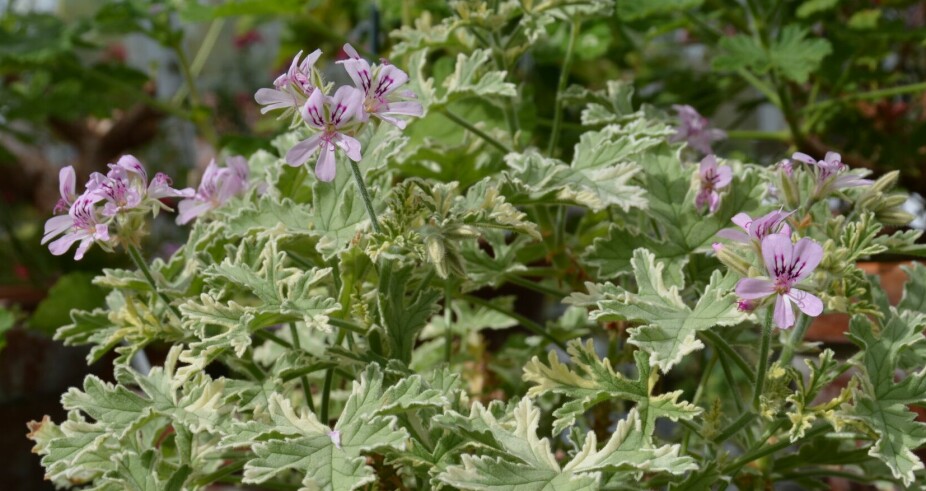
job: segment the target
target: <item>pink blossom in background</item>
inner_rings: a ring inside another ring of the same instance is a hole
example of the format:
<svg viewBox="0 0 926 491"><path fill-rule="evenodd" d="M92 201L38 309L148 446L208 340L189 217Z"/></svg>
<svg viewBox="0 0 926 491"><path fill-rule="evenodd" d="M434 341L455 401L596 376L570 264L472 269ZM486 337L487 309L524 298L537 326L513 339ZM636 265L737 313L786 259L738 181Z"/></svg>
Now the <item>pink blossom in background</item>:
<svg viewBox="0 0 926 491"><path fill-rule="evenodd" d="M182 225L208 212L221 206L235 196L245 191L248 185L249 170L246 159L240 156L233 156L226 159L226 166L221 168L217 166L214 159L208 165L203 175L199 186L194 196L183 200L178 203L178 212L177 223Z"/></svg>
<svg viewBox="0 0 926 491"><path fill-rule="evenodd" d="M408 99L415 99L416 95L410 90L397 90L406 84L409 78L406 72L385 61L380 65L370 65L366 60L362 59L354 48L349 44L345 44L343 50L350 57L337 63L342 64L357 88L364 94L363 109L360 120L365 121L372 115L403 129L407 123L395 116L411 116L420 117L423 113L423 109L420 103Z"/></svg>
<svg viewBox="0 0 926 491"><path fill-rule="evenodd" d="M273 89L261 88L255 94L255 99L258 104L262 105L261 114L274 110L300 107L316 90L312 80L312 72L315 64L321 55L321 51L317 49L300 61L302 50L295 56L288 71L281 75L275 80Z"/></svg>
<svg viewBox="0 0 926 491"><path fill-rule="evenodd" d="M834 152L827 152L823 160L817 160L806 154L799 152L793 154L792 159L810 165L816 176L817 182L814 196L822 197L842 189L870 185L873 181L848 172L848 166L842 162L841 154Z"/></svg>
<svg viewBox="0 0 926 491"><path fill-rule="evenodd" d="M332 97L325 96L320 90L313 92L301 110L302 117L310 127L321 131L309 138L298 143L288 151L285 158L290 166L299 166L304 164L318 151L315 172L320 181L329 182L334 179L336 171L335 151L338 147L353 161L359 161L361 157L361 145L359 141L342 130L357 120L362 109L363 93L353 87L341 86Z"/></svg>
<svg viewBox="0 0 926 491"><path fill-rule="evenodd" d="M791 232L790 228L785 221L792 213L786 213L781 210L777 210L769 213L759 218L753 219L746 213L739 213L732 218L733 223L737 225L743 230L730 228L721 230L717 233L718 236L742 243L750 243L754 242L760 245L766 236L773 234L781 234L785 236L790 237Z"/></svg>
<svg viewBox="0 0 926 491"><path fill-rule="evenodd" d="M716 212L721 200L718 190L727 187L732 181L732 169L728 166L718 166L716 160L716 156L712 154L701 160L699 171L700 189L696 197L696 205L699 210L708 209L710 213Z"/></svg>
<svg viewBox="0 0 926 491"><path fill-rule="evenodd" d="M776 296L773 315L774 322L781 329L791 328L796 320L792 306L792 302L808 316L815 317L823 312L823 303L818 297L794 286L810 275L823 258L823 248L810 238L803 238L793 245L789 236L771 233L762 240L762 255L770 279L752 278L743 278L737 283L736 294L745 301L764 299L772 295Z"/></svg>
<svg viewBox="0 0 926 491"><path fill-rule="evenodd" d="M672 107L676 110L679 120L679 125L676 129L676 133L669 138L669 142L679 142L684 141L692 148L703 154L709 154L713 153L711 145L713 142L726 138L726 133L719 129L709 127L709 121L701 115L691 105L674 105Z"/></svg>

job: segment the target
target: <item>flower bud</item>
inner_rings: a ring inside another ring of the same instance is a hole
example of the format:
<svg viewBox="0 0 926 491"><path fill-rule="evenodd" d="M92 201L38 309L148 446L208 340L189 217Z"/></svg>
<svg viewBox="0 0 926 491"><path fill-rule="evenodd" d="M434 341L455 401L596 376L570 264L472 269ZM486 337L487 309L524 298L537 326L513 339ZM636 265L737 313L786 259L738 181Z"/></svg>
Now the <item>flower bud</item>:
<svg viewBox="0 0 926 491"><path fill-rule="evenodd" d="M909 213L895 209L890 210L877 213L877 219L886 225L893 226L903 226L908 224L916 218Z"/></svg>
<svg viewBox="0 0 926 491"><path fill-rule="evenodd" d="M733 250L729 247L724 246L721 244L714 244L714 249L718 260L730 269L744 276L747 276L750 267L750 263L743 259L742 255Z"/></svg>
<svg viewBox="0 0 926 491"><path fill-rule="evenodd" d="M871 190L877 192L882 192L887 191L891 189L895 186L899 176L899 171L895 170L882 176L871 186Z"/></svg>

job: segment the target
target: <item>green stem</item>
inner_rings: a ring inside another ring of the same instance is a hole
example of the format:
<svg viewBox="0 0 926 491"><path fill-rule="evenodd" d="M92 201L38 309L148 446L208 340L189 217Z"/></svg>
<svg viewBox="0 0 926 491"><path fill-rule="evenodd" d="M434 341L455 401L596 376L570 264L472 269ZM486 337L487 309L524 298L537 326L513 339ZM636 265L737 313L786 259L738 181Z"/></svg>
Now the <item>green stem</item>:
<svg viewBox="0 0 926 491"><path fill-rule="evenodd" d="M445 344L444 354L447 365L451 367L452 361L452 345L453 341L452 322L452 295L453 287L452 282L448 279L445 283L444 302Z"/></svg>
<svg viewBox="0 0 926 491"><path fill-rule="evenodd" d="M314 402L310 392L310 388L307 376L303 375L300 378L300 382L302 386L303 393L309 408L314 414L315 411ZM290 322L289 325L293 346L296 351L302 351L299 335L295 322Z"/></svg>
<svg viewBox="0 0 926 491"><path fill-rule="evenodd" d="M190 71L193 77L198 77L210 55L226 22L226 18L216 18L211 23L195 56L190 66Z"/></svg>
<svg viewBox="0 0 926 491"><path fill-rule="evenodd" d="M759 364L755 380L753 398L753 405L757 410L760 406L760 399L764 389L768 369L772 330L773 310L772 306L768 306L767 312L760 343L759 358Z"/></svg>
<svg viewBox="0 0 926 491"><path fill-rule="evenodd" d="M701 331L701 335L717 349L723 352L726 357L734 362L749 379L755 379L755 374L749 364L743 358L725 339L714 332L709 330Z"/></svg>
<svg viewBox="0 0 926 491"><path fill-rule="evenodd" d="M204 119L196 110L201 104L201 100L194 78L190 69L190 63L182 46L181 42L172 43L171 47L177 56L183 78L189 94L190 103L193 108L192 115L192 120L202 135L213 147L217 146L218 138L210 122ZM184 95L182 90L178 90L173 97L173 103L178 104Z"/></svg>
<svg viewBox="0 0 926 491"><path fill-rule="evenodd" d="M760 140L781 141L786 142L790 140L791 136L789 132L785 131L771 131L749 130L730 130L726 131L728 139L755 140Z"/></svg>
<svg viewBox="0 0 926 491"><path fill-rule="evenodd" d="M505 275L505 280L528 289L551 296L558 299L564 298L570 295L570 293L545 286L538 282L531 281L514 275Z"/></svg>
<svg viewBox="0 0 926 491"><path fill-rule="evenodd" d="M792 443L789 438L784 438L776 443L753 450L748 451L744 456L738 459L725 468L722 473L726 475L734 475L744 466L749 463L788 447L797 444L797 442ZM830 424L823 424L809 431L807 431L801 441L806 441L828 431L832 431ZM769 439L764 438L759 441L763 443ZM769 438L773 432L767 435Z"/></svg>
<svg viewBox="0 0 926 491"><path fill-rule="evenodd" d="M142 272L147 281L153 290L165 304L174 314L178 320L182 318L178 308L172 305L168 297L159 288L147 264L138 248L132 244L127 244L126 250L138 269Z"/></svg>
<svg viewBox="0 0 926 491"><path fill-rule="evenodd" d="M368 330L352 322L346 320L333 317L328 317L328 324L352 332L362 335L368 334Z"/></svg>
<svg viewBox="0 0 926 491"><path fill-rule="evenodd" d="M780 357L780 361L783 366L789 365L793 358L797 346L802 342L811 323L812 319L811 317L800 313L797 324L787 344L782 349Z"/></svg>
<svg viewBox="0 0 926 491"><path fill-rule="evenodd" d="M742 413L745 409L738 390L737 384L727 360L726 356L720 356L719 359L726 384L727 383L735 405L738 412Z"/></svg>
<svg viewBox="0 0 926 491"><path fill-rule="evenodd" d="M808 106L803 110L818 110L831 105L856 100L877 99L912 93L922 92L926 92L926 82L917 83L863 92L857 92L819 102Z"/></svg>
<svg viewBox="0 0 926 491"><path fill-rule="evenodd" d="M365 185L361 171L357 163L350 159L350 166L366 209L368 215L371 221L371 225L375 233L382 233L382 231L375 212L370 195Z"/></svg>
<svg viewBox="0 0 926 491"><path fill-rule="evenodd" d="M570 33L566 49L565 57L561 68L554 105L554 116L553 123L547 149L547 155L553 157L553 152L557 146L560 134L560 127L562 120L563 104L561 99L567 84L574 51L582 22L577 19L573 19L570 25Z"/></svg>
<svg viewBox="0 0 926 491"><path fill-rule="evenodd" d="M264 340L272 342L286 348L290 349L294 348L292 344L270 332L264 329L259 329L253 332L254 335Z"/></svg>
<svg viewBox="0 0 926 491"><path fill-rule="evenodd" d="M717 436L714 440L715 444L720 444L727 440L749 424L758 416L755 413L747 412L740 415L740 417L732 423Z"/></svg>
<svg viewBox="0 0 926 491"><path fill-rule="evenodd" d="M702 395L708 380L718 361L719 355L719 350L714 349L702 375L701 380L691 401L692 405L697 405Z"/></svg>
<svg viewBox="0 0 926 491"><path fill-rule="evenodd" d="M464 119L452 112L446 109L439 111L446 117L455 123L481 138L487 143L493 146L504 153L511 153L515 151L512 148L499 141L485 132L476 127Z"/></svg>
<svg viewBox="0 0 926 491"><path fill-rule="evenodd" d="M462 295L461 298L478 305L491 309L508 316L517 321L524 327L534 333L543 337L561 349L566 351L566 344L552 336L544 327L524 316L515 312L512 312L491 303L480 298L469 295Z"/></svg>
<svg viewBox="0 0 926 491"><path fill-rule="evenodd" d="M327 426L329 422L330 396L331 390L333 383L334 371L334 367L327 369L324 381L322 395L320 421ZM340 329L337 335L335 346L340 346L348 330Z"/></svg>

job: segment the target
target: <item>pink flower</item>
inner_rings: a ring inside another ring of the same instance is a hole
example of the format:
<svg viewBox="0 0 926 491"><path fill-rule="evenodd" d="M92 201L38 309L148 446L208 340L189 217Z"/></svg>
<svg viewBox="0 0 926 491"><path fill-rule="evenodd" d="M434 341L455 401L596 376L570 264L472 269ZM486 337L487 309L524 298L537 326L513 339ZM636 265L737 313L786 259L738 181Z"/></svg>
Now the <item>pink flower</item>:
<svg viewBox="0 0 926 491"><path fill-rule="evenodd" d="M686 141L690 147L704 154L708 154L712 153L711 142L726 138L726 133L720 129L709 128L709 123L707 119L702 116L690 105L672 105L673 109L677 112L680 122L675 134L668 140L672 142Z"/></svg>
<svg viewBox="0 0 926 491"><path fill-rule="evenodd" d="M247 189L249 171L246 160L240 156L234 156L226 159L226 167L220 169L213 159L206 168L197 191L193 197L178 202L178 212L177 223L183 225L195 218L222 205L238 194Z"/></svg>
<svg viewBox="0 0 926 491"><path fill-rule="evenodd" d="M717 166L715 155L711 154L702 159L700 165L699 174L701 187L699 192L696 197L696 206L700 210L706 207L710 213L715 213L721 201L721 197L717 190L727 187L732 182L732 169L728 166Z"/></svg>
<svg viewBox="0 0 926 491"><path fill-rule="evenodd" d="M762 239L762 254L770 279L744 278L737 283L736 294L746 301L762 299L776 295L773 317L775 324L782 329L790 328L795 323L795 315L791 305L792 301L807 316L816 317L823 312L823 302L816 296L793 286L809 276L823 258L823 249L819 244L808 238L803 238L794 245L786 235L772 234Z"/></svg>
<svg viewBox="0 0 926 491"><path fill-rule="evenodd" d="M133 155L125 155L120 158L116 164L109 164L110 171L105 175L98 173L93 173L87 186L87 192L106 202L103 208L103 215L109 217L135 209L151 206L154 211L159 210L161 206L158 200L165 198L180 197L191 197L194 192L190 187L179 191L171 187L171 179L165 174L158 172L149 184L146 171L139 161Z"/></svg>
<svg viewBox="0 0 926 491"><path fill-rule="evenodd" d="M301 51L295 56L288 71L277 78L274 82L274 89L262 88L255 93L255 101L264 107L260 110L262 114L272 110L294 108L299 108L316 89L312 80L312 72L315 64L321 55L321 51L317 49L308 55L300 63Z"/></svg>
<svg viewBox="0 0 926 491"><path fill-rule="evenodd" d="M717 233L718 236L746 244L753 242L760 245L765 237L772 234L780 234L790 238L791 231L785 220L791 215L780 210L776 210L769 213L759 218L753 220L747 213L739 213L732 218L733 222L744 230L742 231L730 228L721 230Z"/></svg>
<svg viewBox="0 0 926 491"><path fill-rule="evenodd" d="M812 166L816 175L817 182L814 195L820 197L828 195L841 189L870 185L873 181L846 172L849 168L841 160L841 154L833 152L827 152L823 160L818 161L806 154L798 152L793 154L793 159Z"/></svg>
<svg viewBox="0 0 926 491"><path fill-rule="evenodd" d="M57 203L54 209L55 214L62 212L68 211L76 199L76 174L73 166L69 166L62 168L59 172L59 189L61 197Z"/></svg>
<svg viewBox="0 0 926 491"><path fill-rule="evenodd" d="M301 110L301 115L308 125L320 131L315 135L298 143L286 153L286 162L292 166L300 166L307 162L318 148L319 154L315 169L319 181L329 182L333 180L336 172L335 161L335 149L339 148L352 160L356 162L361 158L361 143L341 130L351 125L359 116L363 102L363 93L351 87L341 86L332 97L325 96L321 90L314 91Z"/></svg>
<svg viewBox="0 0 926 491"><path fill-rule="evenodd" d="M64 255L76 241L80 243L75 254L75 259L80 260L93 243L98 242L108 247L110 240L108 228L106 224L101 223L96 204L101 198L91 193L86 193L76 198L70 207L68 215L55 216L47 221L45 225L45 234L41 242L43 245L52 239L60 235L62 236L49 244L49 250L54 255Z"/></svg>
<svg viewBox="0 0 926 491"><path fill-rule="evenodd" d="M364 95L361 117L361 121L366 121L369 115L373 115L400 128L405 128L406 122L394 116L399 115L420 117L423 113L423 108L418 102L407 100L417 98L411 90L397 91L402 85L407 83L409 77L404 71L384 61L382 65L371 65L359 56L355 49L349 44L345 44L343 48L350 58L337 62L342 64L356 86Z"/></svg>

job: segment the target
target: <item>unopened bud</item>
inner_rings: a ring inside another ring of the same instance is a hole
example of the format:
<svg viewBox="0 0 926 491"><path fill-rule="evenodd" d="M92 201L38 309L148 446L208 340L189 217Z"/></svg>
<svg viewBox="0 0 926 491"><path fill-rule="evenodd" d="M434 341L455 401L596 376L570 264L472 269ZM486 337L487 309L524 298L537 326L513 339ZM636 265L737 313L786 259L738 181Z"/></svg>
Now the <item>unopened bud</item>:
<svg viewBox="0 0 926 491"><path fill-rule="evenodd" d="M908 224L914 220L914 216L906 212L895 209L877 213L877 219L886 225L895 226L903 226Z"/></svg>
<svg viewBox="0 0 926 491"><path fill-rule="evenodd" d="M758 302L755 300L740 299L737 303L737 310L741 312L750 313L754 311L758 306Z"/></svg>
<svg viewBox="0 0 926 491"><path fill-rule="evenodd" d="M797 209L800 205L800 190L794 178L788 173L783 170L780 174L780 183L779 187L781 191L781 195L785 203L789 209Z"/></svg>
<svg viewBox="0 0 926 491"><path fill-rule="evenodd" d="M730 269L744 276L747 276L750 266L749 262L743 259L742 255L730 247L723 246L722 244L715 244L714 248L716 256L721 262Z"/></svg>
<svg viewBox="0 0 926 491"><path fill-rule="evenodd" d="M898 179L899 175L899 171L895 170L882 176L878 179L875 182L871 187L872 190L883 192L892 189L895 185Z"/></svg>
<svg viewBox="0 0 926 491"><path fill-rule="evenodd" d="M895 194L884 197L881 204L881 208L884 209L896 208L902 205L908 200L908 196L904 194Z"/></svg>

